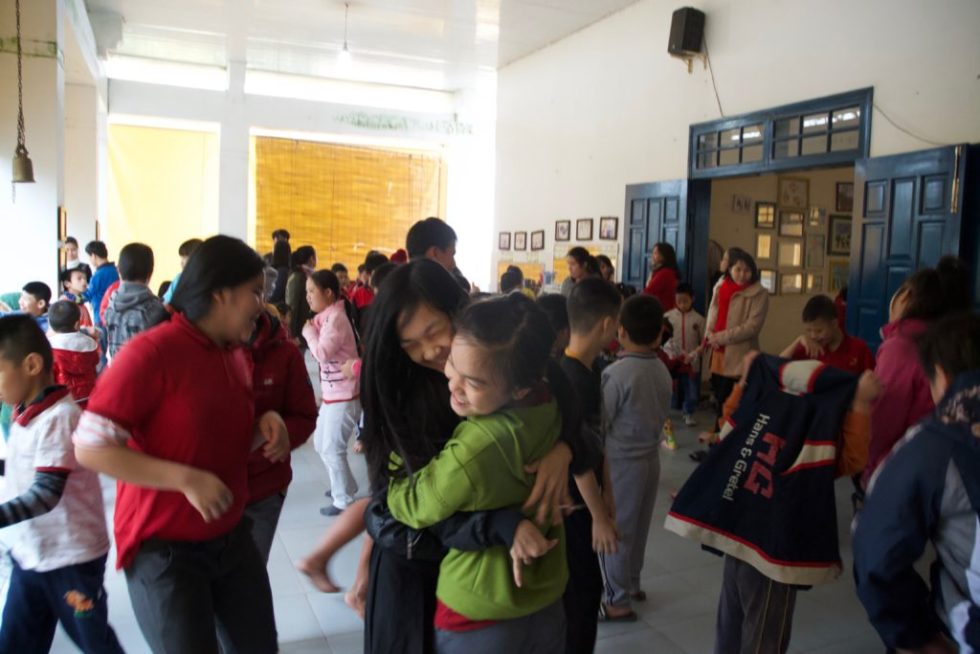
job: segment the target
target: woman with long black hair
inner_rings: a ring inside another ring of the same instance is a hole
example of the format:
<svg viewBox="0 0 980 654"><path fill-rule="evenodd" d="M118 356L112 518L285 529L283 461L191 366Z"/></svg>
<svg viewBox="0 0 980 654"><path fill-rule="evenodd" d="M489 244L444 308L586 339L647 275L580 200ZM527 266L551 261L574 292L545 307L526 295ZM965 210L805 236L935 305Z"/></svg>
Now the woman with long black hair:
<svg viewBox="0 0 980 654"><path fill-rule="evenodd" d="M679 272L676 253L674 248L670 243L660 242L653 246L651 254L652 274L642 293L658 298L665 312L672 310L675 306L675 295L679 276Z"/></svg>

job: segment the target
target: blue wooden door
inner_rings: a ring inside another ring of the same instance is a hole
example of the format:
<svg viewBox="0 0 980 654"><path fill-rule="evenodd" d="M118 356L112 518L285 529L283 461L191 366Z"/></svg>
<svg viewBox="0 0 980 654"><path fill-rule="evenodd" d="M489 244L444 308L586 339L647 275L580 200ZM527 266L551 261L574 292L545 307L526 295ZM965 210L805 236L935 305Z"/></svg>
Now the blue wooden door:
<svg viewBox="0 0 980 654"><path fill-rule="evenodd" d="M881 342L879 329L888 322L888 308L891 297L907 277L918 268L934 266L943 254L960 255L963 196L964 146L952 146L898 155L857 160L855 167L855 190L850 261L847 318L848 331L865 340L875 350Z"/></svg>
<svg viewBox="0 0 980 654"><path fill-rule="evenodd" d="M650 253L654 244L661 242L668 242L676 249L681 277L685 277L687 261L688 225L687 202L687 180L673 180L627 186L624 225L626 237L622 276L624 282L633 286L639 291L645 287L650 275Z"/></svg>

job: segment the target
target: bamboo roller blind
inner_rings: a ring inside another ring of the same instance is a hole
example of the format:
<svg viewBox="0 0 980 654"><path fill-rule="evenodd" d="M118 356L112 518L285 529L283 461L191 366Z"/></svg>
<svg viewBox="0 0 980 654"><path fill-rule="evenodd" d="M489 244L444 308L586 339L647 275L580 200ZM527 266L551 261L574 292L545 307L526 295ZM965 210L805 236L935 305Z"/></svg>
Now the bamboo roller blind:
<svg viewBox="0 0 980 654"><path fill-rule="evenodd" d="M275 229L284 228L290 232L292 249L308 243L316 248L319 268L327 268L335 262L344 262L353 277L368 251L377 250L387 254L405 246L406 233L413 223L427 216L444 216L447 167L439 153L383 149L269 137L255 137L256 232L255 241L260 254L272 250L271 234Z"/></svg>

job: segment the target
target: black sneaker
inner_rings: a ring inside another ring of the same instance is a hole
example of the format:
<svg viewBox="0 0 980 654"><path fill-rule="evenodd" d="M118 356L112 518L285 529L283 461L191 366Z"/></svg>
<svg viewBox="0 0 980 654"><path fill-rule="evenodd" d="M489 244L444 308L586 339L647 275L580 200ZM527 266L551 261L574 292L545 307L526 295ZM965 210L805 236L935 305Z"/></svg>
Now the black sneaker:
<svg viewBox="0 0 980 654"><path fill-rule="evenodd" d="M341 514L344 509L339 508L335 506L331 505L320 509L320 514L327 517L335 517Z"/></svg>

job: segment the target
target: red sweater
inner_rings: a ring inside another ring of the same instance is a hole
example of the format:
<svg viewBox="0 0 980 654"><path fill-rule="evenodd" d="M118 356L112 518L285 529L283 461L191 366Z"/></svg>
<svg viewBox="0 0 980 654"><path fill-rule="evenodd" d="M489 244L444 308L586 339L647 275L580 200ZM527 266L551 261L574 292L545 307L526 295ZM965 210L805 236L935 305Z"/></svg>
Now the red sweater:
<svg viewBox="0 0 980 654"><path fill-rule="evenodd" d="M670 268L665 268L661 267L653 273L643 293L657 298L660 302L665 313L671 310L675 307L675 296L678 283L677 272Z"/></svg>
<svg viewBox="0 0 980 654"><path fill-rule="evenodd" d="M48 337L51 343L53 358L52 373L57 384L65 385L81 408L85 408L87 400L95 387L100 354L98 344L95 339L82 332L53 333Z"/></svg>
<svg viewBox="0 0 980 654"><path fill-rule="evenodd" d="M281 415L289 433L291 448L295 449L305 443L315 429L318 412L318 405L309 380L303 357L298 348L289 338L284 327L275 319L263 314L259 320L259 334L250 348L253 364L255 415L260 416L268 411L276 411ZM251 453L248 464L248 477L249 503L257 502L279 492L285 491L292 478L290 461L272 462L264 457L261 448Z"/></svg>
<svg viewBox="0 0 980 654"><path fill-rule="evenodd" d="M235 500L229 510L217 520L208 524L180 492L163 491L119 481L114 521L118 568L129 566L143 541L151 538L182 541L206 541L226 534L239 523L248 497L247 470L253 435L254 412L250 357L242 347L227 348L217 345L181 314L176 314L172 320L131 340L99 380L89 400L87 412L108 419L131 434L126 446L151 456L213 472L232 492Z"/></svg>

